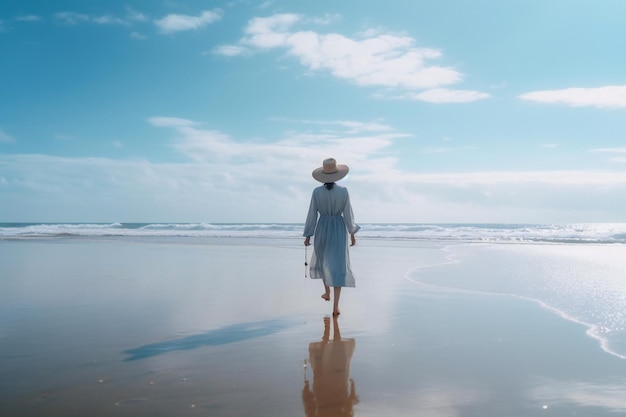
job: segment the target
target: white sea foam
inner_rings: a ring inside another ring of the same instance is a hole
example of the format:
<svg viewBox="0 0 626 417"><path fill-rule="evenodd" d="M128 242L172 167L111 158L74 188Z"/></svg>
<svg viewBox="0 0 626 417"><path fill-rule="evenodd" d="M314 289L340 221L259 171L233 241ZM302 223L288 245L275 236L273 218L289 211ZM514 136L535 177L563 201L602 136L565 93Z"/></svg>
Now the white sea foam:
<svg viewBox="0 0 626 417"><path fill-rule="evenodd" d="M601 246L597 245L554 245L550 246L524 245L460 245L444 247L448 254L446 262L416 268L405 276L407 280L422 286L469 294L487 294L512 297L533 302L566 320L586 326L586 334L597 341L604 352L626 360L626 282L623 278L623 272L626 268L626 247L622 245ZM442 268L430 280L424 270L434 267Z"/></svg>
<svg viewBox="0 0 626 417"><path fill-rule="evenodd" d="M380 224L363 224L359 234L359 238L372 239L442 241L465 242L518 243L626 243L626 223L615 224ZM94 237L117 236L144 237L244 237L267 238L300 238L303 230L303 224L285 223L243 223L231 224L209 223L118 223L94 224L74 223L52 224L6 224L0 224L0 239L67 237Z"/></svg>

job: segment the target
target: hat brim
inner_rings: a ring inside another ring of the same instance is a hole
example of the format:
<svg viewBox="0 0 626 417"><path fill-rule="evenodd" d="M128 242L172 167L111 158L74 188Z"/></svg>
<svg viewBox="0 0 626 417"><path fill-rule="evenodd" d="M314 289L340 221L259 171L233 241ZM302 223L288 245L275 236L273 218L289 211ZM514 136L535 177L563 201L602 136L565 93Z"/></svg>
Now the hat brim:
<svg viewBox="0 0 626 417"><path fill-rule="evenodd" d="M339 164L337 167L337 171L333 173L324 173L322 167L315 169L312 173L313 178L318 181L324 183L330 183L338 181L345 177L349 173L349 168L347 165Z"/></svg>

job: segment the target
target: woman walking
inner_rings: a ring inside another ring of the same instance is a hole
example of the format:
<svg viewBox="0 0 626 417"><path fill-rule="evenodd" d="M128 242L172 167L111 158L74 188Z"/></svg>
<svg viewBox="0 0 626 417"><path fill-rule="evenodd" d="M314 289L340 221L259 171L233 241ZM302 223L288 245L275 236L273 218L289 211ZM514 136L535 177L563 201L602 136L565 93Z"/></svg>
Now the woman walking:
<svg viewBox="0 0 626 417"><path fill-rule="evenodd" d="M333 317L340 315L339 300L342 287L355 287L355 281L350 266L347 237L349 233L352 247L356 243L355 234L361 227L355 223L347 189L335 183L347 175L349 167L345 165L338 165L335 159L330 158L323 161L323 166L314 170L312 174L314 179L324 184L314 189L312 195L304 230L304 245L309 247L311 236L314 236L314 251L311 259L310 270L310 276L314 279L322 279L325 290L321 297L326 301L330 301L330 287L334 288L333 307Z"/></svg>

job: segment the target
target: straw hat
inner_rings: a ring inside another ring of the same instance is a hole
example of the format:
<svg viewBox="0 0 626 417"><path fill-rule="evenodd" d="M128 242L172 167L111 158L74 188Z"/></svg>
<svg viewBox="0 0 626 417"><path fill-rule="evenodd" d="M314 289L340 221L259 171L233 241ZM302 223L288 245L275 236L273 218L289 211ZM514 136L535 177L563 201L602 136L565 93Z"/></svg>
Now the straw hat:
<svg viewBox="0 0 626 417"><path fill-rule="evenodd" d="M343 178L348 174L349 168L347 165L340 164L339 166L334 158L328 158L323 161L323 166L314 170L312 173L313 178L318 181L324 183L330 183L335 182Z"/></svg>

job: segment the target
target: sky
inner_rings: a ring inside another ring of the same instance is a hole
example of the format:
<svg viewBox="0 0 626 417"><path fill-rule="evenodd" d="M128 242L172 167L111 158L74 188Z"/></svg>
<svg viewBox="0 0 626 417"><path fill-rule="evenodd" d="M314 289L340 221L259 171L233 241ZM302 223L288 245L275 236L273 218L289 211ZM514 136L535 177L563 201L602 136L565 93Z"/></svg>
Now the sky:
<svg viewBox="0 0 626 417"><path fill-rule="evenodd" d="M626 222L626 55L624 51L626 2L619 0L474 0L300 1L122 0L2 0L0 10L0 222L304 222L315 180L310 175L328 156L350 166L350 174L339 184L347 186L358 223L539 223Z"/></svg>

